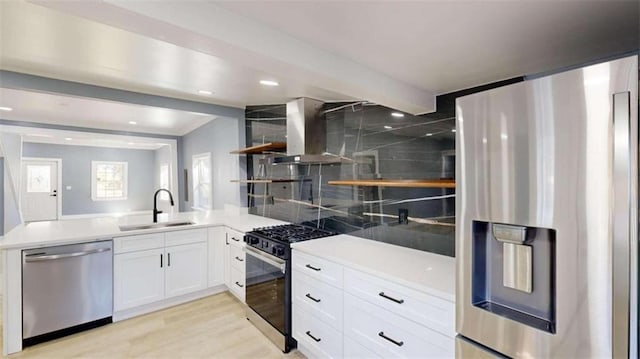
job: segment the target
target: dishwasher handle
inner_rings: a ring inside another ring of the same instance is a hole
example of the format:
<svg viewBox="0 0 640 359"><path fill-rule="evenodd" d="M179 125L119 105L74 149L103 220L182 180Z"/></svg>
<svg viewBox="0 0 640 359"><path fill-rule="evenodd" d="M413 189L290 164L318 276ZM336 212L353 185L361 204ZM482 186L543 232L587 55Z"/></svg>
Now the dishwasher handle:
<svg viewBox="0 0 640 359"><path fill-rule="evenodd" d="M36 262L54 260L62 259L66 258L77 257L99 253L111 251L111 248L99 248L96 249L78 252L67 253L48 255L29 255L25 256L25 262Z"/></svg>

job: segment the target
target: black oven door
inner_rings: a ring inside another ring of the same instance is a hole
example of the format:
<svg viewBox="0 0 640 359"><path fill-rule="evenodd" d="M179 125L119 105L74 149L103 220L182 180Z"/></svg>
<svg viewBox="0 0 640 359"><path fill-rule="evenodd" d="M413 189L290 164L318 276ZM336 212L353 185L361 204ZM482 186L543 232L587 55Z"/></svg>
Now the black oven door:
<svg viewBox="0 0 640 359"><path fill-rule="evenodd" d="M286 314L286 280L285 275L286 265L286 261L246 245L246 304L281 333L287 335Z"/></svg>

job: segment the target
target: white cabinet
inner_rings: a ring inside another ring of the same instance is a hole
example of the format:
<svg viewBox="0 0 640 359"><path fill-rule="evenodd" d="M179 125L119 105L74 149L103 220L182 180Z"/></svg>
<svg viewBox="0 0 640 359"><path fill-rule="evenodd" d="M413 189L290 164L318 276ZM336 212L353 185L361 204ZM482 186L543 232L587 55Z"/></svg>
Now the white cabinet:
<svg viewBox="0 0 640 359"><path fill-rule="evenodd" d="M343 267L338 264L313 256L293 250L292 259L292 314L293 336L298 342L299 350L308 357L317 358L343 358Z"/></svg>
<svg viewBox="0 0 640 359"><path fill-rule="evenodd" d="M208 229L208 287L212 287L225 284L225 267L226 236L225 227L220 226L218 227L213 227Z"/></svg>
<svg viewBox="0 0 640 359"><path fill-rule="evenodd" d="M142 305L158 301L164 298L164 290L165 286L163 260L164 262L164 248L153 249L119 254L114 255L114 311L117 311Z"/></svg>
<svg viewBox="0 0 640 359"><path fill-rule="evenodd" d="M300 351L309 357L383 358L453 358L455 333L453 328L455 303L412 289L393 281L384 279L295 249L292 251L293 335L298 342Z"/></svg>
<svg viewBox="0 0 640 359"><path fill-rule="evenodd" d="M165 297L169 298L201 290L207 288L207 241L202 242L166 247L167 264L165 272Z"/></svg>
<svg viewBox="0 0 640 359"><path fill-rule="evenodd" d="M145 235L121 237L114 239L114 311L119 311L198 291L207 288L207 229L193 229L188 230Z"/></svg>
<svg viewBox="0 0 640 359"><path fill-rule="evenodd" d="M225 252L225 275L224 273L225 282L231 293L235 295L240 301L245 302L245 298L246 262L245 264L246 256L244 249L245 244L243 240L244 234L233 229L227 228L226 231Z"/></svg>

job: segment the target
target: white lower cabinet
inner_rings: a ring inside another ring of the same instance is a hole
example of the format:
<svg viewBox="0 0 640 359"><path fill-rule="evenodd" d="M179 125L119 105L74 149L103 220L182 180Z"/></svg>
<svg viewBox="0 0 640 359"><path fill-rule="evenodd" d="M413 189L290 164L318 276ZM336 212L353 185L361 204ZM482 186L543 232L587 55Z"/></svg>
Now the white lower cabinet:
<svg viewBox="0 0 640 359"><path fill-rule="evenodd" d="M299 348L305 355L315 358L333 357L356 358L454 358L454 346L453 317L455 303L441 299L388 280L384 280L377 277L294 249L292 253L293 269L292 289L293 317L293 335L299 344Z"/></svg>
<svg viewBox="0 0 640 359"><path fill-rule="evenodd" d="M207 229L192 229L188 230L153 234L153 240L147 235L122 237L114 239L114 311L119 311L198 291L207 288ZM142 241L134 245L126 245L130 243L136 243L137 238ZM175 245L165 247L166 242Z"/></svg>
<svg viewBox="0 0 640 359"><path fill-rule="evenodd" d="M120 254L114 255L114 311L118 311L143 305L155 302L164 298L165 286L165 277L164 268L162 264L164 255L164 248L153 249Z"/></svg>
<svg viewBox="0 0 640 359"><path fill-rule="evenodd" d="M362 345L349 337L345 336L344 339L344 344L343 348L344 358L357 359L363 359L382 358L381 355Z"/></svg>
<svg viewBox="0 0 640 359"><path fill-rule="evenodd" d="M298 342L299 349L308 357L317 358L343 358L343 339L342 332L337 330L312 314L303 310L298 307L294 307L293 318L293 336Z"/></svg>
<svg viewBox="0 0 640 359"><path fill-rule="evenodd" d="M225 284L225 271L224 264L225 266L226 234L225 227L220 226L208 228L208 242L207 246L208 250L208 287L213 287Z"/></svg>
<svg viewBox="0 0 640 359"><path fill-rule="evenodd" d="M344 330L345 337L351 338L385 358L391 357L412 358L454 358L454 339L423 326L347 293L345 293L344 302L345 307Z"/></svg>
<svg viewBox="0 0 640 359"><path fill-rule="evenodd" d="M244 249L245 244L243 240L245 234L226 227L224 258L224 281L231 293L244 303L245 299L246 263L245 264L246 256Z"/></svg>
<svg viewBox="0 0 640 359"><path fill-rule="evenodd" d="M207 288L207 241L203 242L166 247L167 264L165 272L165 297L168 298L182 295Z"/></svg>

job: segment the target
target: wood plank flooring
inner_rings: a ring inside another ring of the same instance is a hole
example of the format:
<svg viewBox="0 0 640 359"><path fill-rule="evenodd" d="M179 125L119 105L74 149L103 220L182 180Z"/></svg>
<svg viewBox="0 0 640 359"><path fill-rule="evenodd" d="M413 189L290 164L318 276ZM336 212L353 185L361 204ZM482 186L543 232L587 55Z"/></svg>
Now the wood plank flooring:
<svg viewBox="0 0 640 359"><path fill-rule="evenodd" d="M187 358L272 358L305 359L297 350L285 355L245 318L244 305L227 292L220 294L95 329L27 348L23 351L9 356L9 358Z"/></svg>

